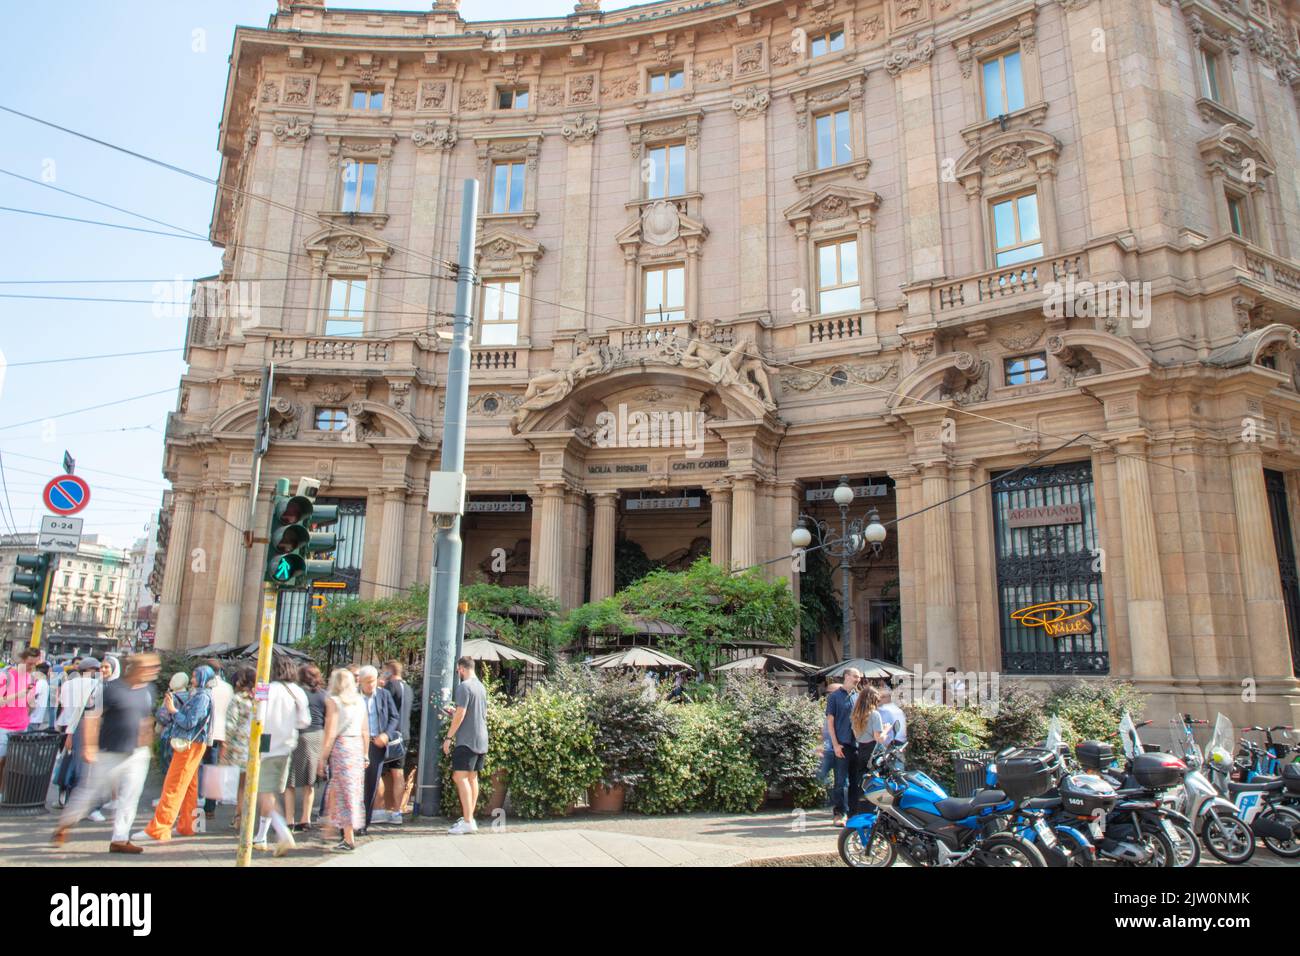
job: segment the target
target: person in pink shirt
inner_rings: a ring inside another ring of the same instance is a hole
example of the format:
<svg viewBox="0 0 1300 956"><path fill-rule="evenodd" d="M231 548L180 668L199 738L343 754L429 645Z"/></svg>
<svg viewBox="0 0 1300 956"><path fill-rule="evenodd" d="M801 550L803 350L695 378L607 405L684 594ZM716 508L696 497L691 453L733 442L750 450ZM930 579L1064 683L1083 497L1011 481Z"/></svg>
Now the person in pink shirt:
<svg viewBox="0 0 1300 956"><path fill-rule="evenodd" d="M44 659L40 648L27 647L20 653L19 665L0 673L0 781L3 781L3 772L8 746L8 739L11 734L20 733L29 729L30 709L34 701L37 688L36 666Z"/></svg>

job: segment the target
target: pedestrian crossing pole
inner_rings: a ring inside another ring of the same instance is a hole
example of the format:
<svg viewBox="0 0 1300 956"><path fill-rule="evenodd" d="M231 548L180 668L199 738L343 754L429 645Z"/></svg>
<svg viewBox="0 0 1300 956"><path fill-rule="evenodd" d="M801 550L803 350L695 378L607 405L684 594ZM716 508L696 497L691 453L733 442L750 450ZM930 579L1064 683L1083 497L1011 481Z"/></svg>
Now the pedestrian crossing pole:
<svg viewBox="0 0 1300 956"><path fill-rule="evenodd" d="M262 586L263 606L256 674L255 707L249 735L249 751L245 777L245 788L242 797L243 809L236 865L244 868L251 863L253 835L258 813L258 788L265 709L269 688L278 598L278 591L274 584L264 581Z"/></svg>
<svg viewBox="0 0 1300 956"><path fill-rule="evenodd" d="M43 631L43 621L58 557L52 554L46 556L49 560L49 567L44 577L39 605L33 619L33 625L29 647L36 649L40 648Z"/></svg>

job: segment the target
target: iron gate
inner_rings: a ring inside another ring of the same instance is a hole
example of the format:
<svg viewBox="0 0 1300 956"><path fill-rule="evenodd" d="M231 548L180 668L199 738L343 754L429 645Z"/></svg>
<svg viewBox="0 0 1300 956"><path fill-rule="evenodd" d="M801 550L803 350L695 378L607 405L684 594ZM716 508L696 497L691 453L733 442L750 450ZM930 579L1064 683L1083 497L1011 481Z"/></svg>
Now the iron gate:
<svg viewBox="0 0 1300 956"><path fill-rule="evenodd" d="M1300 635L1297 628L1300 623L1300 576L1297 572L1296 557L1288 505L1284 473L1265 468L1264 474L1276 553L1280 574L1282 594L1291 647L1293 674L1296 674L1296 662L1300 660Z"/></svg>

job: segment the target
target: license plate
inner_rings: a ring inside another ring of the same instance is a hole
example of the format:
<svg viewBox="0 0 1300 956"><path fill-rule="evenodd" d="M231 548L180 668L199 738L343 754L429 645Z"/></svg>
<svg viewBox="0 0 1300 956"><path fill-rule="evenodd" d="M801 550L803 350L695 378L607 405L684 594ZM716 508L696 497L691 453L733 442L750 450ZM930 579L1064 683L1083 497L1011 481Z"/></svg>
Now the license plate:
<svg viewBox="0 0 1300 956"><path fill-rule="evenodd" d="M1049 847L1056 845L1056 838L1050 828L1042 821L1035 822L1035 829L1044 845Z"/></svg>

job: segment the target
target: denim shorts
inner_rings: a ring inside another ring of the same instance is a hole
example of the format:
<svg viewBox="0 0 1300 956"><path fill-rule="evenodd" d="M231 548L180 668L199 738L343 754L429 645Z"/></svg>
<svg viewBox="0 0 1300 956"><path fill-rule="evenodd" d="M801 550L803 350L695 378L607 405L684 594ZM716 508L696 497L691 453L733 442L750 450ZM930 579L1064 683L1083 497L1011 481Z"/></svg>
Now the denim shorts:
<svg viewBox="0 0 1300 956"><path fill-rule="evenodd" d="M10 734L20 732L0 728L0 759L4 758L7 752L8 740Z"/></svg>

